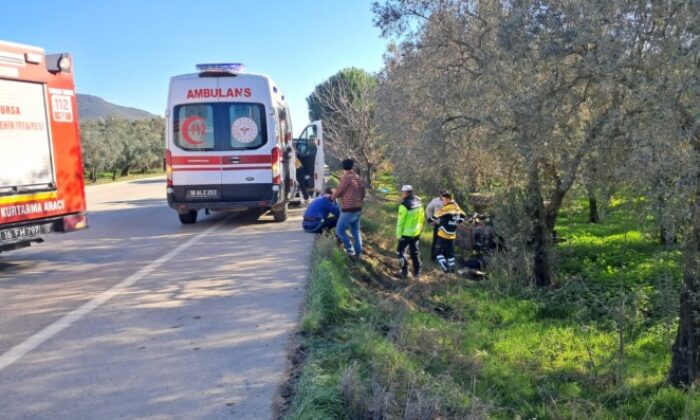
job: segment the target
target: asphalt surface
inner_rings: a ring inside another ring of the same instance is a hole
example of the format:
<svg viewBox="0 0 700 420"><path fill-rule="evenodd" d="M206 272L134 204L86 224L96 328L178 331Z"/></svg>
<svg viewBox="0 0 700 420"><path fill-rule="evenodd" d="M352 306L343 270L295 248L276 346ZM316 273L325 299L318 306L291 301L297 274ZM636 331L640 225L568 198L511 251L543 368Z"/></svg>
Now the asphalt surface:
<svg viewBox="0 0 700 420"><path fill-rule="evenodd" d="M285 370L287 342L297 322L305 290L312 236L300 231L300 210L293 210L287 223L273 223L272 218L220 213L204 217L195 225L182 226L164 200L164 179L150 179L87 188L90 230L48 237L45 243L26 249L0 254L0 418L73 418L240 418L263 419L272 417L272 401Z"/></svg>

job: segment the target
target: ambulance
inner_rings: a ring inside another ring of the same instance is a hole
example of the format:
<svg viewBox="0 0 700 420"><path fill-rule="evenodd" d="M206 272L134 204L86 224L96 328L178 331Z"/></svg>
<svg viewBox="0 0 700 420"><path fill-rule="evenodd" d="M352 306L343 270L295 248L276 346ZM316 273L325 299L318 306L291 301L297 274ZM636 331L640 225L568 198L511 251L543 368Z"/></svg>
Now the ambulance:
<svg viewBox="0 0 700 420"><path fill-rule="evenodd" d="M293 198L297 187L291 117L285 96L272 79L266 76L246 72L243 64L197 64L198 72L171 77L166 113L166 152L167 198L169 204L177 213L182 224L195 223L200 210L237 210L256 209L271 212L276 222L286 221L289 201Z"/></svg>
<svg viewBox="0 0 700 420"><path fill-rule="evenodd" d="M43 240L44 235L76 231L87 227L86 209L78 116L71 55L67 54L46 54L41 48L0 41L0 252L21 248Z"/></svg>

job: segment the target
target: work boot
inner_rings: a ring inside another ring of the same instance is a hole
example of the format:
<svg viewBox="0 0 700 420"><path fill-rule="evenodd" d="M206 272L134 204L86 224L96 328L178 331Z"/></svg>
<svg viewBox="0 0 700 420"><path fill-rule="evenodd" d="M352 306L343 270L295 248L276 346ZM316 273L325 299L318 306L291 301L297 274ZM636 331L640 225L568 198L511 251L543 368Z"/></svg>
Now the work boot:
<svg viewBox="0 0 700 420"><path fill-rule="evenodd" d="M440 255L438 255L437 260L438 264L443 272L447 272L448 270L448 264L446 259Z"/></svg>

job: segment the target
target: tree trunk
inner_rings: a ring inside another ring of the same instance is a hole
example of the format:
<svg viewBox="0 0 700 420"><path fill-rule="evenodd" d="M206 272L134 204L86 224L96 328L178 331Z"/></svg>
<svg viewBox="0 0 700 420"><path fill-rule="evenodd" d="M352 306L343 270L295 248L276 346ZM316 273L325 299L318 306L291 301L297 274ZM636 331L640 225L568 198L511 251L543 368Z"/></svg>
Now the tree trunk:
<svg viewBox="0 0 700 420"><path fill-rule="evenodd" d="M553 270L550 253L551 234L547 229L543 219L534 220L535 223L533 235L533 243L534 259L533 263L535 284L541 287L550 286L553 282Z"/></svg>
<svg viewBox="0 0 700 420"><path fill-rule="evenodd" d="M372 164L368 163L367 163L366 167L366 171L365 178L366 187L368 190L372 190L373 188L374 168Z"/></svg>
<svg viewBox="0 0 700 420"><path fill-rule="evenodd" d="M554 224L555 218L549 217L545 209L543 198L541 192L539 176L539 169L537 164L533 164L529 174L528 193L528 212L532 220L533 228L531 242L533 254L533 271L534 281L536 285L542 287L551 285L553 282L553 270L550 252L552 240L552 232L548 226Z"/></svg>
<svg viewBox="0 0 700 420"><path fill-rule="evenodd" d="M122 168L121 172L121 176L124 177L128 176L130 172L130 165L123 168Z"/></svg>
<svg viewBox="0 0 700 420"><path fill-rule="evenodd" d="M669 374L669 382L677 387L688 387L697 379L700 366L700 295L699 261L700 243L700 177L698 177L692 215L692 228L687 240L684 254L684 265L683 286L680 301L680 311L678 331L672 350L672 362Z"/></svg>
<svg viewBox="0 0 700 420"><path fill-rule="evenodd" d="M589 213L589 223L599 223L600 219L598 209L598 202L594 191L592 188L588 188Z"/></svg>
<svg viewBox="0 0 700 420"><path fill-rule="evenodd" d="M686 240L684 252L684 264L683 283L680 301L679 325L676 338L672 348L672 362L669 374L669 382L676 387L690 387L697 378L700 364L700 254L700 170L695 175L695 187L692 212L691 228ZM700 127L695 129L693 146L696 153L700 154Z"/></svg>
<svg viewBox="0 0 700 420"><path fill-rule="evenodd" d="M664 225L663 215L666 210L665 202L663 194L658 194L657 200L659 208L657 218L657 223L659 223L659 243L662 245L668 245L668 234L667 230Z"/></svg>
<svg viewBox="0 0 700 420"><path fill-rule="evenodd" d="M675 233L672 235L670 235L668 230L664 224L663 213L667 211L666 209L664 197L660 195L658 199L659 205L659 213L657 217L658 223L660 224L659 229L659 240L661 245L665 245L674 244L678 243L678 239Z"/></svg>
<svg viewBox="0 0 700 420"><path fill-rule="evenodd" d="M662 245L666 245L668 244L667 239L667 233L666 229L662 226L660 226L659 229L659 243Z"/></svg>

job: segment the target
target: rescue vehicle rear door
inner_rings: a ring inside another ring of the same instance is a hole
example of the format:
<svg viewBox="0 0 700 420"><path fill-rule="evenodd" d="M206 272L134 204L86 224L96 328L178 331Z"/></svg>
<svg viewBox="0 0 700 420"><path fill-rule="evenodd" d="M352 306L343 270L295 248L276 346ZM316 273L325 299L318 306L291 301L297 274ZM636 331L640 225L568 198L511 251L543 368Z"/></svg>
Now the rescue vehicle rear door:
<svg viewBox="0 0 700 420"><path fill-rule="evenodd" d="M312 122L302 132L300 139L306 140L310 144L315 144L314 172L313 176L314 182L314 192L319 195L323 192L325 185L325 156L324 151L323 128L322 122L320 120Z"/></svg>
<svg viewBox="0 0 700 420"><path fill-rule="evenodd" d="M220 105L223 109L220 129L221 133L222 185L224 201L251 202L269 200L272 193L272 159L271 152L276 142L274 135L275 120L274 109L270 107L269 90L263 79L244 76L221 78L220 90L227 92L233 92L234 96L220 101Z"/></svg>
<svg viewBox="0 0 700 420"><path fill-rule="evenodd" d="M42 190L55 190L55 183L50 132L48 127L45 88L43 84L14 80L0 79L0 194Z"/></svg>
<svg viewBox="0 0 700 420"><path fill-rule="evenodd" d="M185 188L184 194L188 200L217 200L221 198L221 186L222 182L221 167L221 157L217 149L217 141L216 137L217 127L218 98L201 101L185 102L175 105L170 116L173 131L170 147L172 157L173 177L173 185ZM216 78L201 78L203 79L188 80L186 84L174 84L172 87L178 97L187 97L189 91L218 87L218 82Z"/></svg>

